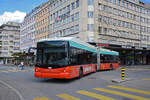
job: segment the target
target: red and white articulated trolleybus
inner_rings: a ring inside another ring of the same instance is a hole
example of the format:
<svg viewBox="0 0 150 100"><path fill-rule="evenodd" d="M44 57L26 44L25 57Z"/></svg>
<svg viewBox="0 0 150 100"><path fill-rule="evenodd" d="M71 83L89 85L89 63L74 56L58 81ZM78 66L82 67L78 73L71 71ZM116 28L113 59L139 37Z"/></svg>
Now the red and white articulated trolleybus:
<svg viewBox="0 0 150 100"><path fill-rule="evenodd" d="M78 77L80 78L84 75L92 72L96 72L98 70L115 69L119 67L119 61L118 56L119 56L118 52L112 51L107 49L103 49L97 50L97 48L85 42L79 40L75 38L67 37L69 38L50 39L44 39L37 42L37 47L35 65L35 77L40 78L55 78L66 79L70 79Z"/></svg>

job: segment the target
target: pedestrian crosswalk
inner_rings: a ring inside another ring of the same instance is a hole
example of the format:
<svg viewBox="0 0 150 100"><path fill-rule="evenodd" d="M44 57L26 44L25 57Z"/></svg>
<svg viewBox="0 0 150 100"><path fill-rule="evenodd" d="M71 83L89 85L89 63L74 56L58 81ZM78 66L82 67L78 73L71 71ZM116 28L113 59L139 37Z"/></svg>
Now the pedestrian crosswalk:
<svg viewBox="0 0 150 100"><path fill-rule="evenodd" d="M81 99L67 94L57 94L59 95L55 95L57 96L64 99L65 100L79 100Z"/></svg>
<svg viewBox="0 0 150 100"><path fill-rule="evenodd" d="M150 80L150 78L144 78L141 80Z"/></svg>
<svg viewBox="0 0 150 100"><path fill-rule="evenodd" d="M35 98L32 100L50 100L46 97L41 97L39 98Z"/></svg>
<svg viewBox="0 0 150 100"><path fill-rule="evenodd" d="M88 96L94 98L101 100L116 100L116 99L102 95L91 92L86 91L82 90L78 91L77 92L77 93Z"/></svg>
<svg viewBox="0 0 150 100"><path fill-rule="evenodd" d="M129 98L137 100L150 100L150 98L146 98L134 95L122 92L118 91L111 90L102 88L94 88L95 90L108 93L115 95L117 95Z"/></svg>
<svg viewBox="0 0 150 100"><path fill-rule="evenodd" d="M28 70L23 70L14 69L10 70L0 70L0 72L6 73L13 72L26 72Z"/></svg>
<svg viewBox="0 0 150 100"><path fill-rule="evenodd" d="M86 96L90 98L87 100L94 100L92 99L96 100L94 99L101 100L124 100L124 98L127 98L127 100L133 99L134 100L150 100L150 91L146 91L138 89L131 88L120 86L114 85L111 85L101 88L100 87L91 89L92 90L84 90L74 91L75 94L79 94L75 96L72 95L74 94L61 93L63 94L56 94L56 98L60 98L62 100L83 100L82 96ZM39 98L35 98L32 100L52 100L49 98L50 99L46 98L48 99ZM108 94L111 94L111 96L109 95L108 97ZM122 97L122 99L119 98ZM80 94L80 99L79 97ZM113 96L114 95L116 96Z"/></svg>
<svg viewBox="0 0 150 100"><path fill-rule="evenodd" d="M113 88L123 90L129 91L131 92L142 93L140 94L150 95L150 92L142 90L130 88L125 87L121 86L110 85L106 87Z"/></svg>

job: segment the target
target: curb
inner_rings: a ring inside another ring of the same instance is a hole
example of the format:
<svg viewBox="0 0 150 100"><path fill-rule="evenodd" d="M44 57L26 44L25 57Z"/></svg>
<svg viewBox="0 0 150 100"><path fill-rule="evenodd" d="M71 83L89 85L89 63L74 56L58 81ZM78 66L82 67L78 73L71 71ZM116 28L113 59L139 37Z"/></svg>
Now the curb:
<svg viewBox="0 0 150 100"><path fill-rule="evenodd" d="M112 79L111 81L115 83L120 83L128 81L135 80L134 78L127 78L123 80L121 79Z"/></svg>
<svg viewBox="0 0 150 100"><path fill-rule="evenodd" d="M17 94L20 100L24 100L24 99L20 93L14 88L5 82L0 80L0 83L9 88Z"/></svg>

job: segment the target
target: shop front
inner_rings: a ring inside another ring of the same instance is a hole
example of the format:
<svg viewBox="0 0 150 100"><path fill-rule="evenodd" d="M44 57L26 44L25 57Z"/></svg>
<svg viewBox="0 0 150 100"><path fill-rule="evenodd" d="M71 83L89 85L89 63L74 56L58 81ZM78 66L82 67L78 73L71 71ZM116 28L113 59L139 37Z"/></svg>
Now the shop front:
<svg viewBox="0 0 150 100"><path fill-rule="evenodd" d="M109 47L106 47L113 50L119 52L120 58L120 64L123 65L145 65L150 64L150 50L148 50L145 48L139 48L128 46L109 45Z"/></svg>
<svg viewBox="0 0 150 100"><path fill-rule="evenodd" d="M122 45L107 44L99 43L95 44L97 43L91 43L91 44L96 46L98 44L104 48L105 48L119 52L120 64L121 65L146 65L150 64L150 49L146 48L136 47L130 46L124 45L126 46Z"/></svg>

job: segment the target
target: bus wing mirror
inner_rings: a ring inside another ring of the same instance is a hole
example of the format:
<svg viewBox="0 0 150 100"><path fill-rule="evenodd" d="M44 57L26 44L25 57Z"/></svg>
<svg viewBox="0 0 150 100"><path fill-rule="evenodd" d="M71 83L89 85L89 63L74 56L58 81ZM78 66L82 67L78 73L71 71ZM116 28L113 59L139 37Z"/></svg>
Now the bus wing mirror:
<svg viewBox="0 0 150 100"><path fill-rule="evenodd" d="M28 50L28 55L30 55L31 51L32 50L36 50L38 48L34 47L30 47Z"/></svg>

